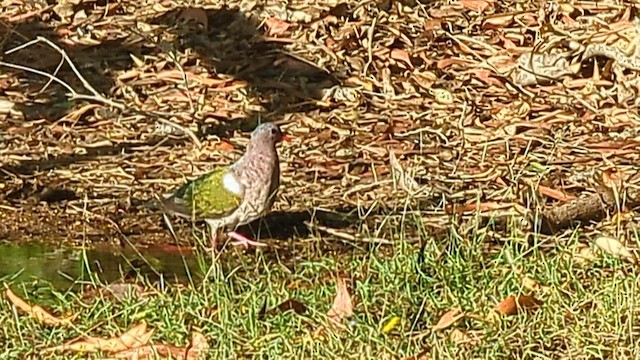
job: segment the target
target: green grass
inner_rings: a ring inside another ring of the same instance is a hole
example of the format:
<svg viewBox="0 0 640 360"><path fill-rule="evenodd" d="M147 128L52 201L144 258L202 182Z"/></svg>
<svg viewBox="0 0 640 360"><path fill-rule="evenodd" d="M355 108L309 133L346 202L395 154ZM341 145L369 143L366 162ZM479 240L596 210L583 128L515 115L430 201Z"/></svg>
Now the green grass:
<svg viewBox="0 0 640 360"><path fill-rule="evenodd" d="M153 342L182 345L189 341L191 330L201 331L207 338L212 350L207 358L281 358L285 359L404 358L427 350L425 357L437 359L553 359L631 358L639 353L638 298L638 269L601 253L593 262L579 262L575 255L586 240L573 235L570 240L546 239L527 243L515 238L503 243L493 243L482 229L469 236L450 235L443 239L423 238L423 249L400 240L394 247L372 247L367 250L355 249L339 252L322 250L322 245L300 246L295 254L275 254L269 251L246 254L230 249L210 268L207 280L188 287L171 285L153 290L143 298L121 301L98 298L83 300L73 291L61 293L40 285L28 301L42 305L56 314L79 313L79 317L70 328L46 327L25 315L18 313L5 301L0 301L0 344L0 359L44 358L44 347L56 346L84 334L111 338L143 319L154 331ZM354 315L343 332L331 332L323 338L313 338L312 333L325 322L335 294L335 275L337 271L346 272L352 280L352 293L355 303ZM490 321L491 310L502 298L523 293L534 295L545 303L538 309ZM289 298L300 300L309 308L304 315L287 312L259 317L265 300L270 308ZM473 317L465 318L447 329L435 332L429 330L445 312L458 306ZM480 342L459 344L449 338L454 328L478 336ZM548 288L535 293L522 287L524 275ZM394 315L402 319L392 332L383 335L380 328ZM34 284L11 284L14 290L32 289ZM74 358L69 353L50 358Z"/></svg>

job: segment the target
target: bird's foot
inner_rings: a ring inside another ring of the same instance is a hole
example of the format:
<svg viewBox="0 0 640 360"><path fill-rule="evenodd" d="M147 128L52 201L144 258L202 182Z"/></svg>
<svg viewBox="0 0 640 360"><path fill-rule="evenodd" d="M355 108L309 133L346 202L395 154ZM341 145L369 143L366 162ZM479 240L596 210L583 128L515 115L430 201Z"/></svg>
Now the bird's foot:
<svg viewBox="0 0 640 360"><path fill-rule="evenodd" d="M227 235L231 238L235 240L230 243L235 246L242 246L246 247L253 246L259 247L260 246L268 246L264 243L263 243L248 239L248 238L234 231L227 233Z"/></svg>

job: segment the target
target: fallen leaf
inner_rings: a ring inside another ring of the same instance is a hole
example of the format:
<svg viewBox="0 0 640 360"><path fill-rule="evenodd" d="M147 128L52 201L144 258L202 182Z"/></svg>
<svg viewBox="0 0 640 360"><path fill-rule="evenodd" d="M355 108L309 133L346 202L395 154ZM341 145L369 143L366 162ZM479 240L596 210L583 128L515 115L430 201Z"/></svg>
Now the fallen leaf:
<svg viewBox="0 0 640 360"><path fill-rule="evenodd" d="M478 12L482 12L486 10L492 4L488 1L482 0L460 0L461 5L466 9Z"/></svg>
<svg viewBox="0 0 640 360"><path fill-rule="evenodd" d="M209 346L204 335L199 332L192 332L191 343L185 347L179 347L171 345L159 344L154 344L146 345L124 350L115 353L115 358L136 359L155 359L159 356L164 357L168 357L173 359L188 360L192 360L201 359L205 351L209 350Z"/></svg>
<svg viewBox="0 0 640 360"><path fill-rule="evenodd" d="M522 283L523 287L531 291L537 291L541 288L539 283L535 280L525 276L522 280Z"/></svg>
<svg viewBox="0 0 640 360"><path fill-rule="evenodd" d="M520 310L524 310L536 308L543 303L531 296L523 295L518 296L510 296L506 298L497 305L496 304L495 310L501 314L509 316L517 314Z"/></svg>
<svg viewBox="0 0 640 360"><path fill-rule="evenodd" d="M449 327L459 320L463 318L464 314L460 308L454 308L454 309L447 311L439 320L437 324L433 326L432 330L437 331L445 329Z"/></svg>
<svg viewBox="0 0 640 360"><path fill-rule="evenodd" d="M506 27L511 24L514 20L514 16L512 15L502 15L498 16L492 17L486 19L483 23L483 27L488 28L502 28Z"/></svg>
<svg viewBox="0 0 640 360"><path fill-rule="evenodd" d="M437 102L441 104L453 104L454 102L454 98L452 94L452 93L447 90L439 88L433 88L429 90L429 91L436 101Z"/></svg>
<svg viewBox="0 0 640 360"><path fill-rule="evenodd" d="M306 305L299 301L294 299L289 299L284 301L277 306L271 309L266 310L266 303L259 315L260 316L269 315L273 315L279 312L284 312L292 310L297 314L303 314L307 309Z"/></svg>
<svg viewBox="0 0 640 360"><path fill-rule="evenodd" d="M17 308L31 316L41 323L52 326L61 326L70 325L75 316L70 317L63 319L58 318L37 305L31 305L18 296L9 288L7 284L4 284L6 289L5 291L5 295L8 301Z"/></svg>
<svg viewBox="0 0 640 360"><path fill-rule="evenodd" d="M611 237L601 236L595 240L595 245L602 250L617 258L626 260L632 263L636 263L636 258L621 242L616 239Z"/></svg>
<svg viewBox="0 0 640 360"><path fill-rule="evenodd" d="M420 185L416 182L414 178L407 174L395 155L394 151L391 149L389 149L389 162L393 173L393 177L396 182L401 188L410 193L416 192L420 189Z"/></svg>
<svg viewBox="0 0 640 360"><path fill-rule="evenodd" d="M541 194L560 201L566 202L575 199L575 196L569 195L565 193L561 190L553 189L542 185L538 185L537 188L538 192Z"/></svg>
<svg viewBox="0 0 640 360"><path fill-rule="evenodd" d="M338 277L336 295L332 306L327 315L329 319L337 323L344 319L353 315L353 305L352 300L347 288L346 281L345 277Z"/></svg>
<svg viewBox="0 0 640 360"><path fill-rule="evenodd" d="M381 331L382 333L386 334L392 331L397 325L400 322L401 318L396 316L391 317L382 328Z"/></svg>
<svg viewBox="0 0 640 360"><path fill-rule="evenodd" d="M402 49L395 48L391 50L390 54L390 58L399 61L403 62L411 68L413 68L410 57L406 51Z"/></svg>
<svg viewBox="0 0 640 360"><path fill-rule="evenodd" d="M202 333L193 331L190 346L187 352L187 360L198 359L202 356L204 352L210 349L210 347L205 337Z"/></svg>
<svg viewBox="0 0 640 360"><path fill-rule="evenodd" d="M271 17L265 20L264 24L267 30L267 35L274 36L281 35L287 32L291 25L289 22L273 17Z"/></svg>
<svg viewBox="0 0 640 360"><path fill-rule="evenodd" d="M214 151L226 152L230 152L234 150L234 145L228 142L221 140L220 141L215 143L214 146Z"/></svg>
<svg viewBox="0 0 640 360"><path fill-rule="evenodd" d="M100 351L111 352L118 352L146 345L149 341L153 333L153 330L147 331L145 322L141 322L131 328L120 336L107 339L92 337L80 340L75 340L62 345L45 349L48 351L63 351L86 352L96 352Z"/></svg>
<svg viewBox="0 0 640 360"><path fill-rule="evenodd" d="M174 346L161 344L153 344L120 351L114 354L115 358L130 359L156 359L160 358L179 359L183 360L187 359L186 354L186 349Z"/></svg>
<svg viewBox="0 0 640 360"><path fill-rule="evenodd" d="M575 255L575 262L579 264L584 264L589 263L595 261L598 257L593 248L588 246L583 246Z"/></svg>

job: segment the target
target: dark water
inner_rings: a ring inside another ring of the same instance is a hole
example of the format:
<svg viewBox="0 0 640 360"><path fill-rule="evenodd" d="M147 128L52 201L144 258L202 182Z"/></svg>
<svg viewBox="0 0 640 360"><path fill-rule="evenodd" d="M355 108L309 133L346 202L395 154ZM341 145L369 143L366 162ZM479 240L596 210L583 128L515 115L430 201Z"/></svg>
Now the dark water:
<svg viewBox="0 0 640 360"><path fill-rule="evenodd" d="M88 249L64 247L49 244L31 243L12 244L8 243L0 243L0 282L9 281L15 284L32 282L36 280L50 283L53 287L61 289L85 284L97 279L106 283L125 280L131 280L141 277L154 281L178 282L185 283L202 279L205 264L202 256L196 256L186 248L171 247L141 248L104 248Z"/></svg>

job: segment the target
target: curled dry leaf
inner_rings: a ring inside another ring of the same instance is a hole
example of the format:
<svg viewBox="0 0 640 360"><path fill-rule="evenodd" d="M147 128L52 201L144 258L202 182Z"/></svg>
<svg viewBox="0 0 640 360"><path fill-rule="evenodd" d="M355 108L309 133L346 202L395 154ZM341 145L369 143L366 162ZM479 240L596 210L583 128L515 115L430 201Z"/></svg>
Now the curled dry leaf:
<svg viewBox="0 0 640 360"><path fill-rule="evenodd" d="M517 314L519 311L524 310L533 309L538 307L543 303L531 296L523 295L518 296L510 296L506 298L497 305L496 304L495 310L501 314L509 316Z"/></svg>
<svg viewBox="0 0 640 360"><path fill-rule="evenodd" d="M416 192L420 189L420 185L409 175L407 173L399 162L393 150L389 148L389 161L392 171L394 178L400 186L401 188L410 193Z"/></svg>
<svg viewBox="0 0 640 360"><path fill-rule="evenodd" d="M28 314L34 318L39 322L46 325L54 326L69 325L75 316L63 319L58 318L37 305L31 305L18 296L5 284L6 289L5 291L5 295L8 301L22 311Z"/></svg>
<svg viewBox="0 0 640 360"><path fill-rule="evenodd" d="M432 330L435 331L446 329L452 325L456 322L464 317L464 314L460 308L454 308L454 309L447 311L439 320L437 324L433 326Z"/></svg>
<svg viewBox="0 0 640 360"><path fill-rule="evenodd" d="M259 316L269 315L273 315L279 312L285 312L291 310L298 314L303 314L307 309L306 305L299 301L295 299L289 299L284 301L280 304L272 309L266 310L266 301L265 306L261 312L260 312Z"/></svg>
<svg viewBox="0 0 640 360"><path fill-rule="evenodd" d="M91 337L82 340L74 341L58 346L46 349L49 351L62 351L85 352L96 352L101 351L114 353L146 345L149 341L153 333L153 330L146 331L146 322L142 322L128 330L120 336L106 339Z"/></svg>
<svg viewBox="0 0 640 360"><path fill-rule="evenodd" d="M170 345L158 344L152 344L133 348L117 352L115 358L134 359L156 359L159 357L168 357L172 359L183 360L194 360L203 358L204 353L209 349L209 345L204 335L198 332L192 332L192 336L191 343L185 347L179 347Z"/></svg>
<svg viewBox="0 0 640 360"><path fill-rule="evenodd" d="M343 277L339 277L337 283L337 287L336 296L334 300L333 304L327 315L333 322L339 323L343 319L349 317L353 315L353 305L352 300L347 288L346 279Z"/></svg>
<svg viewBox="0 0 640 360"><path fill-rule="evenodd" d="M632 263L636 263L636 258L621 242L616 239L611 237L602 236L595 240L595 245L602 250L617 258L626 260Z"/></svg>
<svg viewBox="0 0 640 360"><path fill-rule="evenodd" d="M289 22L273 17L271 17L265 20L264 24L267 30L267 32L270 36L274 36L281 35L287 32L291 25Z"/></svg>
<svg viewBox="0 0 640 360"><path fill-rule="evenodd" d="M400 61L407 65L411 68L413 68L409 55L406 51L402 49L395 48L391 50L390 54L390 58L395 60Z"/></svg>
<svg viewBox="0 0 640 360"><path fill-rule="evenodd" d="M473 11L479 12L483 12L488 8L490 7L492 2L483 0L460 0L461 5L466 9Z"/></svg>

